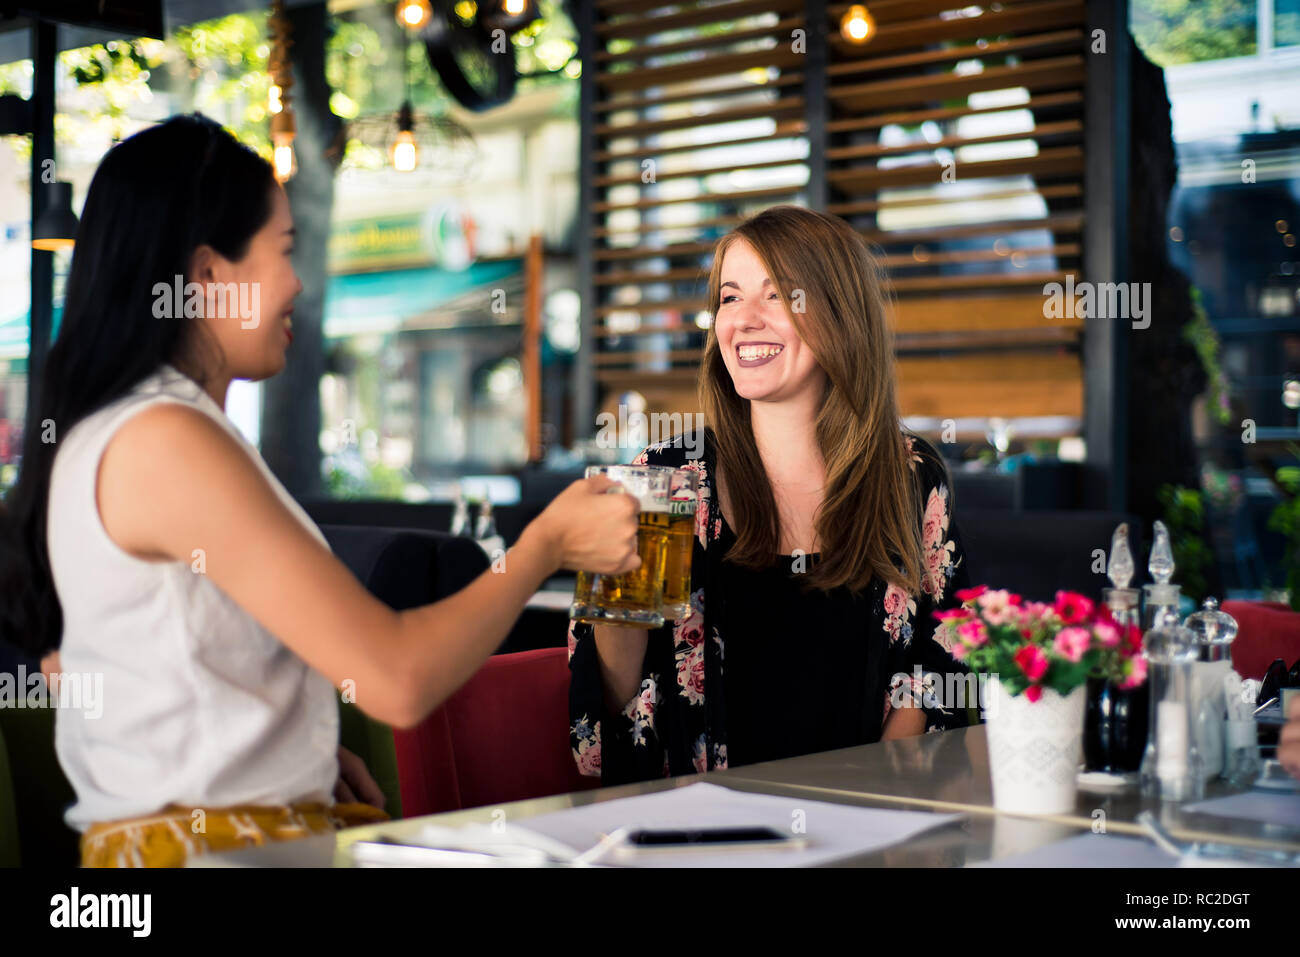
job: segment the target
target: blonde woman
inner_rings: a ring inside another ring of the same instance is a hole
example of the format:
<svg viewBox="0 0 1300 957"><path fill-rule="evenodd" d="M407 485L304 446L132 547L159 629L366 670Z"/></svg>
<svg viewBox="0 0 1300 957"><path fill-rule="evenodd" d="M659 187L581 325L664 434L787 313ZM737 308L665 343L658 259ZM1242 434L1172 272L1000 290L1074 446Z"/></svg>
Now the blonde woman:
<svg viewBox="0 0 1300 957"><path fill-rule="evenodd" d="M578 768L611 784L752 763L965 725L966 709L925 691L926 682L966 671L934 638L933 610L958 604L953 592L967 585L964 555L950 509L950 488L942 460L927 443L901 429L882 275L861 238L841 219L785 205L755 215L718 243L709 280L709 307L714 315L699 379L699 399L709 422L699 460L687 456L701 445L681 438L645 450L636 461L698 470L701 485L692 573L692 614L656 631L571 623L571 737Z"/></svg>

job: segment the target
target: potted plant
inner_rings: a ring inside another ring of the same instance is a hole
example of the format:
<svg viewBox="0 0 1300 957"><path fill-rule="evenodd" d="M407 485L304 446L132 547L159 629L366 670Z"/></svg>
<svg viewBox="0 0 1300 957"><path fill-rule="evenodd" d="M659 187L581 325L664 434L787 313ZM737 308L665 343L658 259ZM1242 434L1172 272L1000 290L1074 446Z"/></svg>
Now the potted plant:
<svg viewBox="0 0 1300 957"><path fill-rule="evenodd" d="M995 808L1014 813L1063 814L1074 809L1080 759L1087 683L1090 676L1105 678L1121 688L1137 687L1146 680L1140 628L1117 626L1108 609L1079 594L1060 590L1052 604L1023 601L1019 595L982 586L957 592L960 608L936 612L942 642L974 671L986 676L984 705Z"/></svg>

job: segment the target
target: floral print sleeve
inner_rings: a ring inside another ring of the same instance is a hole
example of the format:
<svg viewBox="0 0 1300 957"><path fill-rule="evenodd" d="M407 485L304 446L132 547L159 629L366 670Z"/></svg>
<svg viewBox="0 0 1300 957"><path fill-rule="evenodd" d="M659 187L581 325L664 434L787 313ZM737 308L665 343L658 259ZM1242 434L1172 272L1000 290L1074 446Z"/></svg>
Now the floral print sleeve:
<svg viewBox="0 0 1300 957"><path fill-rule="evenodd" d="M920 594L912 597L892 583L886 587L884 598L884 629L889 637L889 661L892 675L884 708L886 718L893 707L921 705L926 713L926 732L968 725L967 702L960 697L968 686L969 670L953 656L937 632L933 611L960 606L954 593L971 585L959 531L952 515L950 481L938 453L920 437L906 436L913 472L917 478L922 510L922 577Z"/></svg>

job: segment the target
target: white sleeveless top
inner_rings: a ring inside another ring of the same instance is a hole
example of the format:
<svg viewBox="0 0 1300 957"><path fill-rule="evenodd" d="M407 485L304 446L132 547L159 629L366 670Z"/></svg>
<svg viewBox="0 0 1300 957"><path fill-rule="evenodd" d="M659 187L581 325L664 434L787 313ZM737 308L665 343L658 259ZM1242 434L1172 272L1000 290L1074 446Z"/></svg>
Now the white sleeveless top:
<svg viewBox="0 0 1300 957"><path fill-rule="evenodd" d="M80 708L60 707L56 714L56 751L78 799L65 815L68 825L83 832L91 823L150 814L169 804L213 808L242 804L277 806L306 801L330 802L338 772L339 708L330 681L313 671L188 561L149 562L131 556L109 539L95 503L98 465L108 441L129 417L154 404L177 401L204 412L238 441L288 509L320 541L326 539L210 396L171 365L165 364L128 394L77 423L66 436L59 436L50 484L47 541L52 572L63 615L61 662L63 675L81 674L82 700ZM103 687L96 703L86 691Z"/></svg>

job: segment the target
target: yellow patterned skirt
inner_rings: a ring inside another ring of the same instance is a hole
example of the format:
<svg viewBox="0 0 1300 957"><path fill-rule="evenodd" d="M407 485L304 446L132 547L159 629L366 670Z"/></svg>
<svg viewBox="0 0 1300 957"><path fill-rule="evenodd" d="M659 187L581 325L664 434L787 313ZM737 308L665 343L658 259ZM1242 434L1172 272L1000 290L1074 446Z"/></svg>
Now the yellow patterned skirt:
<svg viewBox="0 0 1300 957"><path fill-rule="evenodd" d="M154 815L92 824L83 834L80 843L82 867L182 867L188 858L211 852L265 845L269 842L292 840L354 826L390 820L384 811L363 803L332 804L307 803L290 806L272 807L243 806L203 809L171 805Z"/></svg>

